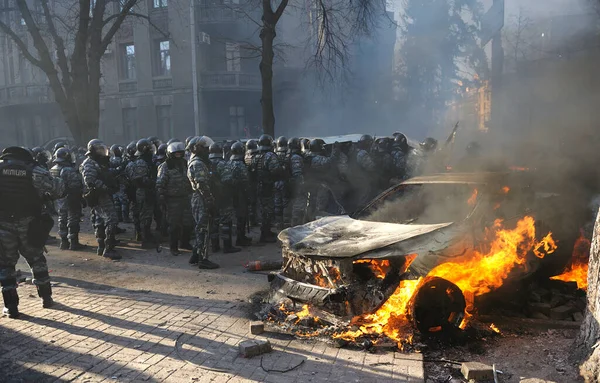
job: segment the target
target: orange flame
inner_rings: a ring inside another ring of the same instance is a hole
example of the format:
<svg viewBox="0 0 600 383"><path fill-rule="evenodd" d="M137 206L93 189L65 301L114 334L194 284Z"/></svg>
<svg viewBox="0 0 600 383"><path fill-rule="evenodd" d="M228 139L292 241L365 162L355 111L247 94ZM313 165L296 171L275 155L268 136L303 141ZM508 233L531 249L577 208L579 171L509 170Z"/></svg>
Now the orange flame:
<svg viewBox="0 0 600 383"><path fill-rule="evenodd" d="M469 198L467 202L469 206L474 206L477 200L478 193L478 189L474 189L473 192L473 193L470 198Z"/></svg>
<svg viewBox="0 0 600 383"><path fill-rule="evenodd" d="M464 329L473 313L475 296L485 294L501 286L512 270L516 267L526 268L526 259L529 252L534 250L539 251L537 257L552 253L556 248L556 244L549 233L541 242L536 242L534 221L532 217L526 216L518 222L516 228L511 230L502 228L502 221L498 220L493 224L494 236L487 252L473 251L461 260L442 264L434 268L428 275L443 278L457 285L463 292L466 302L466 315L459 328ZM359 326L357 330L335 334L334 338L353 340L362 335L383 334L398 342L405 341L410 328L407 317L408 305L419 286L420 280L403 280L388 300L373 314L353 318L352 324ZM541 252L542 247L545 253Z"/></svg>
<svg viewBox="0 0 600 383"><path fill-rule="evenodd" d="M580 236L576 241L573 249L571 266L567 268L563 274L552 277L550 279L568 282L576 281L579 289L587 290L588 283L587 279L588 273L588 263L591 243L589 239L587 239L582 231L580 231Z"/></svg>
<svg viewBox="0 0 600 383"><path fill-rule="evenodd" d="M501 334L501 332L498 327L494 324L492 324L494 323L490 324L489 328L496 333Z"/></svg>
<svg viewBox="0 0 600 383"><path fill-rule="evenodd" d="M357 260L352 263L355 264L368 264L369 269L370 269L375 277L379 279L384 279L386 274L390 271L390 261L388 260L360 259L362 260Z"/></svg>
<svg viewBox="0 0 600 383"><path fill-rule="evenodd" d="M501 189L504 194L508 194L509 190L510 192L510 187L506 186L505 186Z"/></svg>

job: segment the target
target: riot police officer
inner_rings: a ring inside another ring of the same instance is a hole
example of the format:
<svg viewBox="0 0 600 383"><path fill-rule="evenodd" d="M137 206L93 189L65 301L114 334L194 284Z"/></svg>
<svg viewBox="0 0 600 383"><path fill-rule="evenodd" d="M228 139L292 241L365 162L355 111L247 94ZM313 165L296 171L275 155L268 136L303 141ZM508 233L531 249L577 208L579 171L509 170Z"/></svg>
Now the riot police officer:
<svg viewBox="0 0 600 383"><path fill-rule="evenodd" d="M118 221L117 216L112 197L117 187L116 183L111 177L109 170L109 149L101 140L95 139L88 143L87 157L83 162L80 170L83 177L85 194L88 206L93 209L94 223L98 245L97 254L113 260L121 259L114 249L116 244L115 231Z"/></svg>
<svg viewBox="0 0 600 383"><path fill-rule="evenodd" d="M296 226L302 224L305 210L306 208L306 193L304 189L304 161L301 155L301 144L299 138L293 137L288 141L289 157L289 172L290 176L289 183L291 199L289 205L291 209L291 225Z"/></svg>
<svg viewBox="0 0 600 383"><path fill-rule="evenodd" d="M392 145L392 152L391 152L394 176L400 179L406 179L408 176L407 167L407 163L410 150L410 146L408 145L408 141L405 135L401 133L395 133L394 138Z"/></svg>
<svg viewBox="0 0 600 383"><path fill-rule="evenodd" d="M251 139L246 142L246 149L244 161L248 169L248 190L247 194L248 202L248 218L249 224L253 227L257 225L257 205L258 197L257 199L258 185L256 163L254 158L258 153L258 145L255 139Z"/></svg>
<svg viewBox="0 0 600 383"><path fill-rule="evenodd" d="M236 240L236 246L250 246L253 240L246 236L246 228L248 224L248 204L247 191L250 186L249 181L248 170L245 161L244 154L245 148L241 142L235 142L231 148L231 156L228 164L231 171L231 184L225 182L226 186L231 187L232 191L233 207L235 211L237 235Z"/></svg>
<svg viewBox="0 0 600 383"><path fill-rule="evenodd" d="M159 165L156 186L159 204L165 212L165 219L168 225L170 249L172 255L176 256L181 254L179 250L179 241L180 237L189 244L189 236L192 224L191 206L189 198L191 191L191 186L187 176L187 164L185 158L185 147L183 143L179 142L174 142L168 145L166 161Z"/></svg>
<svg viewBox="0 0 600 383"><path fill-rule="evenodd" d="M136 187L132 181L136 158L137 146L137 142L133 141L126 146L127 159L127 163L125 167L125 178L124 176L125 190L128 204L126 210L127 212L131 212L132 220L134 224L135 236L136 241L142 241L141 226L139 219L139 215L137 211L136 200Z"/></svg>
<svg viewBox="0 0 600 383"><path fill-rule="evenodd" d="M273 151L273 139L270 135L263 134L258 140L259 152L254 159L256 164L258 185L258 195L261 206L261 231L260 242L264 243L277 241L276 234L271 231L272 221L274 213L274 200L273 195L274 187L274 183L282 178L283 174L283 169L276 155Z"/></svg>
<svg viewBox="0 0 600 383"><path fill-rule="evenodd" d="M122 149L119 145L115 144L111 146L112 156L110 160L110 168L119 184L119 190L113 195L113 199L119 222L126 222L125 217L129 222L128 203L125 187L125 169L127 162L124 158Z"/></svg>
<svg viewBox="0 0 600 383"><path fill-rule="evenodd" d="M156 201L156 181L157 171L153 163L154 147L153 143L146 139L140 139L136 145L136 160L131 170L131 180L136 188L136 208L141 227L142 245L143 248L149 248L153 247L155 242L151 227Z"/></svg>
<svg viewBox="0 0 600 383"><path fill-rule="evenodd" d="M190 141L187 148L192 155L189 162L187 175L194 192L192 198L192 212L196 226L195 229L196 242L189 264L197 264L200 269L214 269L220 266L208 260L208 243L209 223L211 220L210 214L214 207L214 197L210 187L210 171L208 166L209 162L208 157L210 144L215 143L208 137L205 136L201 137L194 137Z"/></svg>
<svg viewBox="0 0 600 383"><path fill-rule="evenodd" d="M11 318L19 317L16 272L15 268L20 255L24 257L31 268L33 275L33 282L37 289L38 295L42 300L44 308L52 307L53 302L50 281L46 260L43 254L43 247L53 224L52 218L42 215L43 198L56 199L64 194L64 184L60 178L53 178L48 171L36 164L32 155L27 149L16 147L10 147L3 150L0 156L0 211L0 282L4 304L3 314Z"/></svg>
<svg viewBox="0 0 600 383"><path fill-rule="evenodd" d="M284 212L289 203L289 167L288 144L287 137L281 136L276 141L276 145L275 152L283 169L283 177L275 182L274 197L274 215L278 229L281 230L290 222L286 222Z"/></svg>
<svg viewBox="0 0 600 383"><path fill-rule="evenodd" d="M57 200L58 214L58 233L61 239L60 245L60 249L65 250L80 250L86 247L79 243L80 222L82 217L83 181L82 177L75 167L71 153L68 148L62 147L55 152L53 161L55 164L50 171L53 177L62 179L65 187L65 196Z"/></svg>
<svg viewBox="0 0 600 383"><path fill-rule="evenodd" d="M373 144L373 137L369 135L362 135L357 144L358 149L355 162L356 168L356 173L355 177L357 182L358 208L362 207L366 205L374 195L376 188L374 184L377 167L371 155L371 148Z"/></svg>
<svg viewBox="0 0 600 383"><path fill-rule="evenodd" d="M219 237L222 233L221 222L221 210L225 208L226 198L223 198L223 188L221 182L221 178L226 162L223 158L223 154L221 145L217 143L214 143L209 146L209 159L211 179L211 190L215 199L215 205L211 217L213 221L209 223L209 234L211 241L212 252L216 252L220 251L220 242Z"/></svg>

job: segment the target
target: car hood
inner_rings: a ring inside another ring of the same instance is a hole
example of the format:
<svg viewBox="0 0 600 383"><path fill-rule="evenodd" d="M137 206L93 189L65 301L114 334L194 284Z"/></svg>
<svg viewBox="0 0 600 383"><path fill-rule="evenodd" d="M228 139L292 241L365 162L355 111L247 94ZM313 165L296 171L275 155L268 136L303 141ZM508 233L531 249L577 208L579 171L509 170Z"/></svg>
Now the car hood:
<svg viewBox="0 0 600 383"><path fill-rule="evenodd" d="M346 216L335 216L322 218L303 225L286 229L279 234L279 238L285 247L297 254L308 256L316 256L340 258L351 257L413 238L450 226L452 223L445 223L429 225L406 225L356 220Z"/></svg>

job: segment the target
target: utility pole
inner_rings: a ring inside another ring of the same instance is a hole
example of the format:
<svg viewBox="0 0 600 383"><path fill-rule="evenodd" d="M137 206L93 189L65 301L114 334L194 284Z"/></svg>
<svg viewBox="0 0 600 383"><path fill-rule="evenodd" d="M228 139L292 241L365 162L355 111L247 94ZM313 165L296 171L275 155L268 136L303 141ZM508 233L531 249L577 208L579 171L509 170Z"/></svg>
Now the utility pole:
<svg viewBox="0 0 600 383"><path fill-rule="evenodd" d="M504 50L502 44L502 26L504 25L505 5L504 0L493 0L493 7L497 7L499 13L502 20L501 26L496 30L492 40L492 53L491 84L491 102L492 106L491 111L491 121L493 129L495 130L501 126L500 116L501 116L498 109L499 103L498 103L502 80L504 61Z"/></svg>
<svg viewBox="0 0 600 383"><path fill-rule="evenodd" d="M195 17L195 0L190 0L190 31L191 37L190 41L191 45L191 55L193 91L193 103L194 119L195 135L200 136L199 107L199 96L197 68L197 39Z"/></svg>

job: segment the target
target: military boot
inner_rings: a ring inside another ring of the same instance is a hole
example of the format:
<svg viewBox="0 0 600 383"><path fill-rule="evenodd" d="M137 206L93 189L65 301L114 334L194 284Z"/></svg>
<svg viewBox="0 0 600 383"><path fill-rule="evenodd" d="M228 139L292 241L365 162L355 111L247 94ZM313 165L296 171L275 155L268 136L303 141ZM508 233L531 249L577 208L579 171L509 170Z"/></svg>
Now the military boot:
<svg viewBox="0 0 600 383"><path fill-rule="evenodd" d="M155 243L153 234L150 225L144 227L142 234L142 245L141 245L143 249L149 249L153 248L156 244Z"/></svg>
<svg viewBox="0 0 600 383"><path fill-rule="evenodd" d="M78 234L71 236L69 250L75 251L79 250L82 250L86 248L86 246L80 243Z"/></svg>
<svg viewBox="0 0 600 383"><path fill-rule="evenodd" d="M207 259L202 259L204 260L200 260L198 264L199 269L216 269L220 267L219 265L215 263L210 261Z"/></svg>
<svg viewBox="0 0 600 383"><path fill-rule="evenodd" d="M212 238L211 241L211 249L213 253L219 252L220 250L220 239L218 238Z"/></svg>
<svg viewBox="0 0 600 383"><path fill-rule="evenodd" d="M59 246L61 250L67 250L71 247L70 246L69 240L67 236L61 236L61 239L60 246Z"/></svg>
<svg viewBox="0 0 600 383"><path fill-rule="evenodd" d="M19 298L17 293L16 286L6 286L2 289L2 293L4 304L3 315L7 316L12 319L18 318L20 314L18 310Z"/></svg>
<svg viewBox="0 0 600 383"><path fill-rule="evenodd" d="M114 233L111 233L108 238L106 242L106 247L102 255L105 258L107 258L111 260L118 260L122 259L122 256L117 253L114 248L115 248L115 242L116 242Z"/></svg>
<svg viewBox="0 0 600 383"><path fill-rule="evenodd" d="M192 228L190 227L184 227L182 230L181 238L179 246L179 248L187 250L193 250L193 247L190 243Z"/></svg>
<svg viewBox="0 0 600 383"><path fill-rule="evenodd" d="M241 248L237 247L235 247L232 245L232 241L231 234L228 239L224 240L224 244L223 253L227 254L228 253L236 253L241 251Z"/></svg>
<svg viewBox="0 0 600 383"><path fill-rule="evenodd" d="M98 242L97 255L98 255L102 256L104 253L106 247L105 240L104 238L98 238L97 241Z"/></svg>
<svg viewBox="0 0 600 383"><path fill-rule="evenodd" d="M49 282L40 285L36 285L37 290L38 294L39 297L42 298L42 304L43 308L49 308L53 306L54 302L52 298L52 290L51 286Z"/></svg>
<svg viewBox="0 0 600 383"><path fill-rule="evenodd" d="M171 255L176 256L181 255L181 251L180 253L178 246L179 238L179 230L173 230L169 235L170 245L170 249Z"/></svg>
<svg viewBox="0 0 600 383"><path fill-rule="evenodd" d="M196 249L193 249L192 252L191 257L190 255L189 261L188 261L190 265L198 265L199 259L199 257Z"/></svg>

